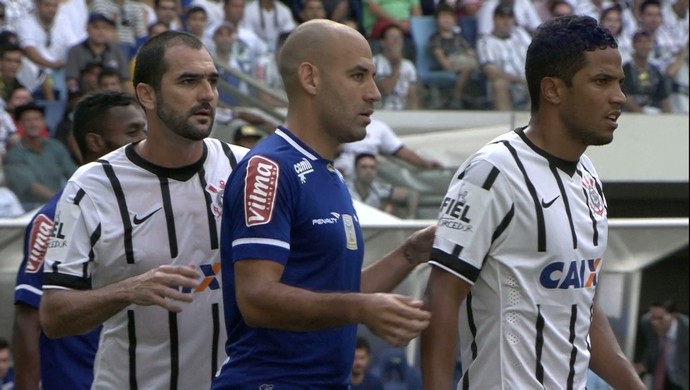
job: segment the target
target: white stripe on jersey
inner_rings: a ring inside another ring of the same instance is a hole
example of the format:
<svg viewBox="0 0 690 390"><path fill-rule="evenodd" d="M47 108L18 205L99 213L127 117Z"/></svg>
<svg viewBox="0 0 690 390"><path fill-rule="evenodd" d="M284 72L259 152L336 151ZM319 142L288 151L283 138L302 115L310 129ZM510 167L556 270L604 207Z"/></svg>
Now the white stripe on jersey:
<svg viewBox="0 0 690 390"><path fill-rule="evenodd" d="M252 244L271 245L279 247L290 250L290 243L281 240L262 238L240 238L242 239L237 239L232 242L233 247L241 245Z"/></svg>
<svg viewBox="0 0 690 390"><path fill-rule="evenodd" d="M280 129L276 129L274 134L276 134L282 138L289 144L292 146L302 154L309 158L309 159L314 161L318 159L318 158L298 144L298 143L293 140L282 131Z"/></svg>
<svg viewBox="0 0 690 390"><path fill-rule="evenodd" d="M430 262L475 283L461 308L460 331L462 365L465 370L459 389L581 389L585 387L589 358L589 329L595 289L607 240L606 206L599 180L589 159L583 155L578 163L560 160L535 147L519 130L499 137L470 157L459 169L450 186L439 216L439 225Z"/></svg>

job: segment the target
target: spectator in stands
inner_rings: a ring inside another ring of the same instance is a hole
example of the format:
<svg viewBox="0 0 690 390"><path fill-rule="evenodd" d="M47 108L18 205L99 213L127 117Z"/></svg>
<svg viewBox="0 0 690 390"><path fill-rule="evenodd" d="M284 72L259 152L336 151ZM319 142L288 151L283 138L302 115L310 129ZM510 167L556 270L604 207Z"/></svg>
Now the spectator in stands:
<svg viewBox="0 0 690 390"><path fill-rule="evenodd" d="M379 378L371 374L368 369L371 356L371 347L369 342L365 337L358 336L356 340L355 355L351 376L351 390L383 390L383 385Z"/></svg>
<svg viewBox="0 0 690 390"><path fill-rule="evenodd" d="M479 37L492 35L495 30L495 10L501 5L506 9L511 8L513 11L513 23L517 26L530 33L534 32L542 22L532 1L528 0L485 0L477 14L477 28Z"/></svg>
<svg viewBox="0 0 690 390"><path fill-rule="evenodd" d="M396 24L391 24L381 31L381 52L373 57L376 68L376 83L382 95L381 101L377 103L382 109L395 110L418 109L419 105L416 68L413 62L403 56L405 42L403 29Z"/></svg>
<svg viewBox="0 0 690 390"><path fill-rule="evenodd" d="M495 110L508 111L514 109L527 109L529 105L529 97L527 91L524 71L527 49L531 41L530 35L514 23L513 7L507 5L497 5L494 11L494 29L492 34L479 38L477 50L481 68L488 80Z"/></svg>
<svg viewBox="0 0 690 390"><path fill-rule="evenodd" d="M451 96L444 96L445 103L446 108L457 109L462 108L462 95L471 75L479 69L476 52L461 33L455 17L455 12L452 7L442 2L437 8L435 14L437 30L429 39L429 48L431 53L444 70L457 73L456 83L452 89ZM427 55L425 52L418 55Z"/></svg>
<svg viewBox="0 0 690 390"><path fill-rule="evenodd" d="M9 186L19 198L25 209L32 209L47 201L59 190L65 185L70 176L74 173L76 166L72 160L67 149L57 140L43 137L41 132L45 129L44 108L32 103L15 108L15 118L21 125L25 133L20 143L11 148L6 155L5 171Z"/></svg>
<svg viewBox="0 0 690 390"><path fill-rule="evenodd" d="M76 35L68 19L58 17L59 0L37 0L35 12L24 21L18 25L17 32L20 44L27 58L36 66L42 69L49 76L39 96L43 99L50 101L58 99L66 101L65 74L60 70L64 67L67 53L72 46L82 37Z"/></svg>
<svg viewBox="0 0 690 390"><path fill-rule="evenodd" d="M7 150L20 141L20 136L18 133L17 128L11 115L4 109L0 109L0 161L2 161L6 154Z"/></svg>
<svg viewBox="0 0 690 390"><path fill-rule="evenodd" d="M275 48L279 35L284 32L290 32L295 28L296 24L290 8L280 1L274 0L255 0L248 3L245 8L244 17L244 22L246 26L253 30L255 34L259 36L272 52Z"/></svg>
<svg viewBox="0 0 690 390"><path fill-rule="evenodd" d="M178 15L177 10L177 0L155 0L155 12L157 21L166 23L171 30L182 30L182 23Z"/></svg>
<svg viewBox="0 0 690 390"><path fill-rule="evenodd" d="M326 14L326 18L336 21L341 21L349 17L350 19L352 12L349 0L322 0L325 10Z"/></svg>
<svg viewBox="0 0 690 390"><path fill-rule="evenodd" d="M144 41L171 29L169 24L163 21L157 21L148 26L147 30L148 34L145 39Z"/></svg>
<svg viewBox="0 0 690 390"><path fill-rule="evenodd" d="M574 13L578 15L586 15L595 18L601 22L600 16L605 9L618 5L620 7L621 21L621 33L628 36L630 38L637 29L637 22L631 8L628 6L628 2L615 0L579 0L574 3Z"/></svg>
<svg viewBox="0 0 690 390"><path fill-rule="evenodd" d="M203 42L205 39L205 32L208 20L207 12L203 7L199 6L194 6L186 10L184 24L185 22L185 30L196 37Z"/></svg>
<svg viewBox="0 0 690 390"><path fill-rule="evenodd" d="M16 77L22 62L23 53L20 47L17 44L7 43L0 47L0 97L6 101L8 100L11 92L18 88L23 86L20 81Z"/></svg>
<svg viewBox="0 0 690 390"><path fill-rule="evenodd" d="M260 58L257 64L256 77L258 81L275 92L284 96L284 100L280 100L266 93L259 93L260 99L265 103L273 107L286 107L287 98L285 95L285 89L278 65L278 60L284 43L290 32L280 34L278 39L276 48L274 53L270 53Z"/></svg>
<svg viewBox="0 0 690 390"><path fill-rule="evenodd" d="M80 90L86 94L91 90L84 90L85 86L79 84L80 76L87 67L93 64L98 64L102 68L108 67L119 71L119 81L124 89L131 85L127 60L121 51L111 42L115 33L115 21L104 14L92 12L89 16L87 24L88 39L73 46L69 51L67 56L66 75L68 90L74 92ZM94 84L97 88L97 74L95 74ZM133 87L127 90L133 91Z"/></svg>
<svg viewBox="0 0 690 390"><path fill-rule="evenodd" d="M11 357L10 350L10 346L7 340L3 338L0 338L0 389L14 389L13 380L14 376L13 373L11 365L10 367Z"/></svg>
<svg viewBox="0 0 690 390"><path fill-rule="evenodd" d="M650 51L650 56L649 61L665 72L669 65L673 64L677 56L681 55L681 45L687 43L687 35L685 38L673 36L671 30L662 27L663 22L661 8L661 2L658 0L644 0L640 6L640 14L639 25L640 29L647 31L653 38L653 50ZM680 39L683 39L681 43Z"/></svg>
<svg viewBox="0 0 690 390"><path fill-rule="evenodd" d="M299 13L299 21L303 23L309 20L316 19L322 19L326 18L326 11L322 0L302 0L302 7Z"/></svg>
<svg viewBox="0 0 690 390"><path fill-rule="evenodd" d="M406 212L404 216L408 218L415 218L417 211L419 198L419 194L406 188L395 186L384 182L378 178L378 163L375 155L366 153L362 153L355 157L354 170L355 174L353 178L348 179L347 184L350 193L353 200L356 200L375 208L382 210L389 214L396 215L396 206L402 206L406 208Z"/></svg>
<svg viewBox="0 0 690 390"><path fill-rule="evenodd" d="M2 30L5 31L10 30L15 31L19 23L25 20L25 18L33 11L35 3L31 0L20 0L16 1L3 1L2 4L3 5L4 17L2 21Z"/></svg>
<svg viewBox="0 0 690 390"><path fill-rule="evenodd" d="M391 127L384 122L372 116L371 123L367 126L365 138L361 140L340 145L340 151L338 156L334 162L334 166L346 177L350 177L354 175L354 160L356 155L364 153L375 155L383 154L383 155L396 157L418 168L427 169L437 169L443 167L441 163L437 161L423 157L410 148L404 145L402 141L397 136Z"/></svg>
<svg viewBox="0 0 690 390"><path fill-rule="evenodd" d="M410 17L415 16L421 16L422 12L419 0L363 0L362 20L365 36L371 39L380 39L385 28L391 24L396 25L406 36L410 36Z"/></svg>
<svg viewBox="0 0 690 390"><path fill-rule="evenodd" d="M74 92L69 92L68 102L63 117L56 130L54 138L62 143L67 148L74 163L78 166L82 164L82 156L72 131L74 112L79 101L85 94L79 91Z"/></svg>
<svg viewBox="0 0 690 390"><path fill-rule="evenodd" d="M624 64L632 60L632 46L631 37L627 34L623 33L622 14L622 8L619 4L615 4L604 9L598 19L601 26L609 30L616 39L622 62Z"/></svg>
<svg viewBox="0 0 690 390"><path fill-rule="evenodd" d="M100 13L108 16L115 21L116 27L118 44L123 53L128 61L133 57L138 39L147 35L147 21L142 7L140 3L134 0L93 0L91 7L92 12Z"/></svg>
<svg viewBox="0 0 690 390"><path fill-rule="evenodd" d="M210 29L218 25L223 21L225 17L224 12L224 6L225 2L222 0L192 0L189 7L188 11L196 7L200 7L205 11L206 15L206 25L205 36L210 37L211 33Z"/></svg>
<svg viewBox="0 0 690 390"><path fill-rule="evenodd" d="M568 1L564 0L554 0L549 2L549 6L548 8L549 14L549 18L554 18L562 16L571 15L574 13L574 9L572 5Z"/></svg>
<svg viewBox="0 0 690 390"><path fill-rule="evenodd" d="M80 93L87 94L91 92L95 91L99 89L98 80L102 71L103 67L100 63L96 62L88 64L81 70L76 88L74 87L69 90L69 93ZM115 50L119 52L116 48Z"/></svg>
<svg viewBox="0 0 690 390"><path fill-rule="evenodd" d="M645 30L640 30L633 35L633 57L631 61L623 65L625 76L621 90L626 94L627 98L624 109L631 112L641 112L649 114L667 113L671 111L669 98L668 81L663 73L653 64L647 61L652 50L653 38L651 34Z"/></svg>
<svg viewBox="0 0 690 390"><path fill-rule="evenodd" d="M235 26L229 22L225 22L217 27L213 35L214 49L211 53L214 59L222 67L218 70L222 79L244 94L250 94L249 85L225 69L232 69L244 73L248 76L252 75L253 66L251 62L241 62L236 54L248 51L243 42L236 39L237 35ZM235 97L221 89L219 92L221 101L231 106L236 106L238 102Z"/></svg>
<svg viewBox="0 0 690 390"><path fill-rule="evenodd" d="M98 90L105 90L125 92L125 90L122 85L120 81L120 75L118 70L108 67L102 69L98 76Z"/></svg>
<svg viewBox="0 0 690 390"><path fill-rule="evenodd" d="M10 114L11 117L17 131L17 141L24 137L24 131L20 123L16 120L15 113L16 108L33 102L33 98L30 91L24 87L20 87L11 92L9 99L5 102L5 111ZM49 132L46 125L41 134L45 138L49 137ZM14 145L17 142L11 142L10 146Z"/></svg>
<svg viewBox="0 0 690 390"><path fill-rule="evenodd" d="M675 0L673 1L666 1L662 2L662 14L663 24L662 28L668 30L671 36L677 37L678 43L682 45L687 42L689 29L689 4L688 0Z"/></svg>
<svg viewBox="0 0 690 390"><path fill-rule="evenodd" d="M268 134L257 126L252 125L243 120L239 120L240 123L236 126L233 136L233 144L244 147L250 149L253 147L262 139Z"/></svg>
<svg viewBox="0 0 690 390"><path fill-rule="evenodd" d="M674 61L666 70L666 74L671 78L672 82L671 95L670 99L673 113L679 113L688 114L690 111L690 101L688 96L690 67L688 61L688 52L689 48L687 40L680 54L676 57Z"/></svg>
<svg viewBox="0 0 690 390"><path fill-rule="evenodd" d="M245 0L224 0L224 19L220 22L229 22L234 25L237 31L237 40L241 41L251 50L246 55L247 57L257 59L269 52L269 47L253 30L245 25L243 20L245 11ZM220 23L210 24L207 32L207 36L212 37ZM210 52L214 51L213 45L207 45Z"/></svg>

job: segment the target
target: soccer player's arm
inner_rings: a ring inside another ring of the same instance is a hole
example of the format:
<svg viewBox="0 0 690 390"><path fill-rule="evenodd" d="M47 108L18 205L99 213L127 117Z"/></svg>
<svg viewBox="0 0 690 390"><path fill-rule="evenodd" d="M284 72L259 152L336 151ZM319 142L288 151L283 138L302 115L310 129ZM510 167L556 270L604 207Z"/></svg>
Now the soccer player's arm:
<svg viewBox="0 0 690 390"><path fill-rule="evenodd" d="M188 302L192 300L191 294L185 294L170 286L194 288L198 285L198 274L192 267L163 265L138 275L95 289L91 289L91 265L98 260L98 242L92 242L93 237L97 237L102 224L95 218L97 211L87 194L76 205L74 200L80 189L74 183L69 182L57 207L54 233L45 257L44 276L44 292L39 309L39 317L44 333L51 338L85 334L104 322L131 304L148 305L157 305L174 312L182 311L175 301ZM92 250L95 258L91 259Z"/></svg>
<svg viewBox="0 0 690 390"><path fill-rule="evenodd" d="M490 246L499 244L501 237L492 242L492 238L495 228L509 211L512 204L510 193L505 180L491 164L483 161L476 161L459 169L445 196L440 209L438 227L430 261L432 266L425 293L425 308L431 312L431 322L429 327L421 333L421 362L424 385L424 389L447 389L452 388L457 353L459 308L479 276L484 257L488 254Z"/></svg>
<svg viewBox="0 0 690 390"><path fill-rule="evenodd" d="M641 380L634 367L625 356L616 339L605 314L596 301L594 302L592 321L590 329L591 350L590 367L593 371L615 389L636 389L643 390L647 388Z"/></svg>
<svg viewBox="0 0 690 390"><path fill-rule="evenodd" d="M40 389L40 351L39 347L40 327L38 312L37 308L21 303L15 303L15 315L12 340L15 376L15 389L19 390Z"/></svg>

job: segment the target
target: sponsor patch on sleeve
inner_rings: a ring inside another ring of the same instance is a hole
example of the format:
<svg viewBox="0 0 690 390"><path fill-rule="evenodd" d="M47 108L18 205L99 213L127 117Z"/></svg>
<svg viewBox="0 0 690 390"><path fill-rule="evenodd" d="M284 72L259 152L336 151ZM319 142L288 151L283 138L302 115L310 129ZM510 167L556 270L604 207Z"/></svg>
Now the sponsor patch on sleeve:
<svg viewBox="0 0 690 390"><path fill-rule="evenodd" d="M67 247L75 228L77 222L81 214L81 210L78 205L70 203L63 203L58 209L55 216L55 220L52 232L52 236L49 242L48 247L51 259L56 260L63 260L67 258Z"/></svg>
<svg viewBox="0 0 690 390"><path fill-rule="evenodd" d="M460 180L451 187L444 198L441 207L438 223L437 236L441 236L454 242L458 242L461 236L460 242L469 242L478 230L478 225L481 221L491 198L490 192L480 187L468 182Z"/></svg>
<svg viewBox="0 0 690 390"><path fill-rule="evenodd" d="M42 267L46 251L53 232L53 221L44 214L39 214L34 220L30 234L28 250L29 250L25 272L28 273L36 273L42 271Z"/></svg>
<svg viewBox="0 0 690 390"><path fill-rule="evenodd" d="M265 224L269 223L272 217L275 202L279 173L279 168L278 164L271 160L261 156L254 156L249 159L245 179L244 200L245 222L247 227Z"/></svg>

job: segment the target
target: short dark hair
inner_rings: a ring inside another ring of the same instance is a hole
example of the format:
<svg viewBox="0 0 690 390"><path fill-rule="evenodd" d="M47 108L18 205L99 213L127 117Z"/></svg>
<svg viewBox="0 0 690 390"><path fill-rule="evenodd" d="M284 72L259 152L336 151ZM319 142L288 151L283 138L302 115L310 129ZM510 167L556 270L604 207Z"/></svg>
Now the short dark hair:
<svg viewBox="0 0 690 390"><path fill-rule="evenodd" d="M98 83L100 84L103 78L110 77L114 76L120 79L120 74L118 70L114 68L110 67L103 67L101 71L98 76Z"/></svg>
<svg viewBox="0 0 690 390"><path fill-rule="evenodd" d="M8 341L4 338L0 338L0 350L9 349L10 345Z"/></svg>
<svg viewBox="0 0 690 390"><path fill-rule="evenodd" d="M175 45L183 45L197 50L205 47L200 40L189 33L169 30L153 37L146 41L139 50L136 56L133 77L133 84L135 88L140 83L144 83L153 87L155 91L160 91L162 76L168 69L168 65L165 59L165 53L168 48Z"/></svg>
<svg viewBox="0 0 690 390"><path fill-rule="evenodd" d="M42 106L32 101L28 103L20 106L19 106L14 109L14 116L15 120L20 121L25 113L31 111L40 112L43 118L45 115L45 108Z"/></svg>
<svg viewBox="0 0 690 390"><path fill-rule="evenodd" d="M197 13L202 13L206 16L207 16L207 12L206 11L203 7L199 6L194 6L190 8L185 12L185 17L187 18L191 15Z"/></svg>
<svg viewBox="0 0 690 390"><path fill-rule="evenodd" d="M123 107L131 105L139 106L138 102L134 97L127 93L116 91L98 91L85 96L78 102L74 111L72 128L73 134L82 156L86 156L88 152L86 141L86 134L90 132L99 132L101 127L100 124L108 114L109 110L114 107Z"/></svg>
<svg viewBox="0 0 690 390"><path fill-rule="evenodd" d="M368 153L364 152L366 153L360 153L355 156L354 162L354 166L356 167L359 161L363 158L371 158L375 160L376 160L376 156L374 154Z"/></svg>
<svg viewBox="0 0 690 390"><path fill-rule="evenodd" d="M662 308L671 314L676 313L677 309L676 305L674 301L670 299L669 299L661 301L662 300L655 300L651 302L650 307L657 307Z"/></svg>
<svg viewBox="0 0 690 390"><path fill-rule="evenodd" d="M364 349L369 354L371 351L371 347L369 341L365 338L361 336L357 336L356 341L356 349Z"/></svg>
<svg viewBox="0 0 690 390"><path fill-rule="evenodd" d="M650 6L656 6L660 8L661 8L661 2L658 0L645 0L640 4L639 8L640 14L644 13L646 9Z"/></svg>
<svg viewBox="0 0 690 390"><path fill-rule="evenodd" d="M588 16L574 15L568 15L549 20L538 27L527 51L525 69L526 79L531 101L531 109L533 113L538 111L540 107L540 85L543 77L555 77L563 80L568 87L572 87L572 80L575 74L586 65L585 51L593 51L598 49L617 48L616 40L608 30L600 27L596 19Z"/></svg>
<svg viewBox="0 0 690 390"><path fill-rule="evenodd" d="M9 42L1 45L0 46L0 58L4 57L5 52L18 52L23 53L23 51L21 47L16 43L14 43Z"/></svg>
<svg viewBox="0 0 690 390"><path fill-rule="evenodd" d="M434 19L438 19L439 15L445 13L449 13L455 16L455 10L451 6L444 2L440 2L442 3L439 3L434 12Z"/></svg>

